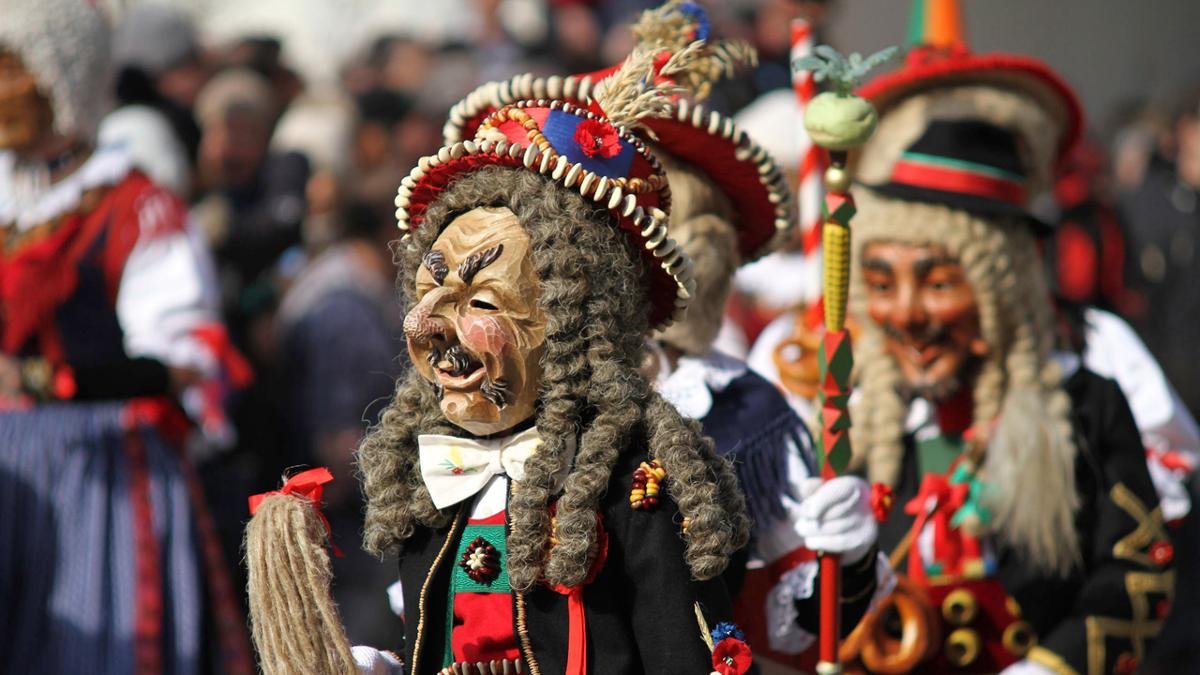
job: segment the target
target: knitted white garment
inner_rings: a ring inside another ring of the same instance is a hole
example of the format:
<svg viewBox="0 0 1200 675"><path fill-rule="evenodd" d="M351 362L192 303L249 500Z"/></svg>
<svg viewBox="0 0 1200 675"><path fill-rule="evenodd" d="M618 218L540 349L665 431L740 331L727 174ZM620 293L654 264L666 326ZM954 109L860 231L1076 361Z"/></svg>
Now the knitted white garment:
<svg viewBox="0 0 1200 675"><path fill-rule="evenodd" d="M22 232L77 208L84 192L98 187L116 185L131 171L131 158L119 147L104 147L98 149L74 172L52 184L47 184L46 173L26 168L18 168L16 157L12 152L0 152L0 228L14 227Z"/></svg>
<svg viewBox="0 0 1200 675"><path fill-rule="evenodd" d="M94 137L100 118L106 110L110 78L110 28L102 12L92 3L81 0L0 0L0 47L18 55L26 69L34 75L39 88L51 101L55 130L62 135L90 142Z"/></svg>

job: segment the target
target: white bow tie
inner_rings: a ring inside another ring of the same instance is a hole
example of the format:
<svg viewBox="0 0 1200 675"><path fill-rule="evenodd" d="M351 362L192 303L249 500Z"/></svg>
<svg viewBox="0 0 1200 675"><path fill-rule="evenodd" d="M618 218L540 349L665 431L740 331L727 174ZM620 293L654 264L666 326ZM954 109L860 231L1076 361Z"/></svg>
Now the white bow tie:
<svg viewBox="0 0 1200 675"><path fill-rule="evenodd" d="M494 475L505 475L517 482L523 480L525 463L543 443L535 427L512 436L496 439L467 439L443 435L427 434L418 436L419 458L422 477L428 489L435 507L442 509L470 498L484 488ZM559 475L555 477L555 491L561 488L571 463L568 459ZM574 444L572 438L568 443L568 455L574 455Z"/></svg>

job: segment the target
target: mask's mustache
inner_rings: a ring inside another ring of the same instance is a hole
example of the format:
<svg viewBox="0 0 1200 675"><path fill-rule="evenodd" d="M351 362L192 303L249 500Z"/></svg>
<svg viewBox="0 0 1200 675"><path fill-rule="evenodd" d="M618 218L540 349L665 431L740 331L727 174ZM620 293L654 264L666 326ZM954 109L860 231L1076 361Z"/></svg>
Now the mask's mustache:
<svg viewBox="0 0 1200 675"><path fill-rule="evenodd" d="M444 349L434 347L428 355L427 360L431 367L438 368L444 363L449 366L441 370L452 377L464 376L474 372L483 365L472 354L458 343ZM510 384L504 379L493 379L485 375L479 389L481 395L499 408L505 408L510 402L513 395ZM431 384L439 398L443 393L443 386L435 379Z"/></svg>
<svg viewBox="0 0 1200 675"><path fill-rule="evenodd" d="M962 381L956 373L937 381L909 382L901 382L897 384L896 389L903 399L911 401L916 398L921 398L934 403L940 402L950 398L959 392L962 386Z"/></svg>
<svg viewBox="0 0 1200 675"><path fill-rule="evenodd" d="M458 344L454 344L444 350L436 347L431 350L427 358L428 363L437 369L444 360L449 367L441 369L452 377L465 376L477 370L482 364L471 355L465 348Z"/></svg>
<svg viewBox="0 0 1200 675"><path fill-rule="evenodd" d="M499 408L504 408L510 401L512 394L509 384L505 380L499 379L493 381L485 377L480 387L480 394Z"/></svg>
<svg viewBox="0 0 1200 675"><path fill-rule="evenodd" d="M908 332L900 329L889 323L883 323L880 328L888 338L901 342L916 342L928 345L937 342L945 341L949 335L948 327L943 322L933 322L916 332Z"/></svg>

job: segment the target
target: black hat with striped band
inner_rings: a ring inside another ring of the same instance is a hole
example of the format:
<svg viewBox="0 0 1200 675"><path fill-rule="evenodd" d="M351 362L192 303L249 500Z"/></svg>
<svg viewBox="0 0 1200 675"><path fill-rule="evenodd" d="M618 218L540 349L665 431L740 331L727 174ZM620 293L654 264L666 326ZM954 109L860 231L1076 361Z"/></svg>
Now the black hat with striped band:
<svg viewBox="0 0 1200 675"><path fill-rule="evenodd" d="M936 203L985 214L1023 216L1039 230L1049 229L1029 213L1026 207L1029 198L1026 172L1019 153L1017 136L1011 131L981 120L972 119L942 120L930 120L922 134L897 158L887 183L868 186L883 195L907 200Z"/></svg>

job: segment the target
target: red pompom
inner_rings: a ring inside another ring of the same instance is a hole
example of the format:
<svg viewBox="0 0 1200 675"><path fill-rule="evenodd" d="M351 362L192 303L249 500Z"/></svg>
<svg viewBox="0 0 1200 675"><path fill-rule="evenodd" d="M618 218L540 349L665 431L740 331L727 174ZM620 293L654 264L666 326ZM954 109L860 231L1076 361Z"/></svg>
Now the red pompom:
<svg viewBox="0 0 1200 675"><path fill-rule="evenodd" d="M870 500L872 512L876 520L881 523L887 519L894 504L895 500L894 492L890 486L882 483L874 483L871 488L871 496Z"/></svg>
<svg viewBox="0 0 1200 675"><path fill-rule="evenodd" d="M598 120L584 120L577 126L574 138L583 153L589 157L598 157L606 159L617 156L621 151L620 139L615 128L608 123Z"/></svg>

